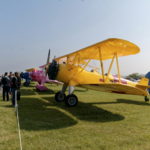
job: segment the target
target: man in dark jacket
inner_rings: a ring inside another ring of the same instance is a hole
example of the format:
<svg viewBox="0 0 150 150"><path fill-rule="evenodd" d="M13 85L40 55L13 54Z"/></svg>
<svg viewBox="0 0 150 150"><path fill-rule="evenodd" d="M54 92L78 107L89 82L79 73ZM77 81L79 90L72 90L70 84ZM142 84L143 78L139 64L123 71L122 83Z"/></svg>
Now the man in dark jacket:
<svg viewBox="0 0 150 150"><path fill-rule="evenodd" d="M14 76L12 78L11 83L12 97L12 105L15 106L16 105L15 101L16 102L15 100L17 100L17 93L20 89L21 84L21 80L19 76L18 72L15 72Z"/></svg>
<svg viewBox="0 0 150 150"><path fill-rule="evenodd" d="M3 91L3 95L2 93L3 97L3 101L5 101L5 95L7 97L7 101L9 101L9 95L10 85L10 81L8 77L8 73L6 72L2 78L1 83L2 83Z"/></svg>

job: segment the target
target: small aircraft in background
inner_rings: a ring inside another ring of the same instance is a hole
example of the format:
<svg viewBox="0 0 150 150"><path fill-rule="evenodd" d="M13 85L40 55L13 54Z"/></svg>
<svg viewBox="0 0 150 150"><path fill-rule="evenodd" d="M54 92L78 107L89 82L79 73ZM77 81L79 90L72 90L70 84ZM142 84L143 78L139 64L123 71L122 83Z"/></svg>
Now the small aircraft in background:
<svg viewBox="0 0 150 150"><path fill-rule="evenodd" d="M34 68L30 69L25 70L29 73L29 74L32 81L35 81L39 83L36 85L36 89L39 91L47 91L48 89L44 84L44 83L49 81L48 77L46 76L44 71L42 70L38 70Z"/></svg>
<svg viewBox="0 0 150 150"><path fill-rule="evenodd" d="M49 50L46 64L42 66L39 67L41 70L35 68L31 68L26 70L26 73L23 74L22 76L24 76L24 80L25 78L27 82L28 84L30 78L32 81L35 81L39 83L36 85L36 89L39 91L46 91L49 89L43 84L46 83L51 83L58 84L62 84L62 83L56 80L50 80L47 75L47 72L45 71L46 67L49 63L50 59L50 48ZM25 84L26 82L23 84L27 85Z"/></svg>
<svg viewBox="0 0 150 150"><path fill-rule="evenodd" d="M150 84L150 72L149 72L144 76L149 79L149 86ZM150 89L148 89L148 90L150 94Z"/></svg>
<svg viewBox="0 0 150 150"><path fill-rule="evenodd" d="M149 80L147 78L143 78L137 83L121 78L118 57L132 55L137 53L141 51L140 50L139 47L132 43L128 41L121 39L111 38L87 47L77 51L61 57L55 58L52 62L48 67L47 72L50 80L57 80L64 83L61 91L55 94L55 99L58 103L59 102L65 101L66 105L72 107L77 105L78 101L78 100L77 96L73 94L75 85L76 86L101 91L113 93L125 94L140 95L145 97L145 101L149 101L148 97L147 97L149 94L147 90L150 86L148 84ZM93 60L99 61L101 73L100 73L96 71L92 71L92 72L85 69L89 66L87 65ZM112 67L115 61L116 60L117 73L118 75L117 77L112 76L111 73ZM104 71L104 67L103 62L106 60L111 60L109 68L106 74ZM66 96L65 92L68 86L69 88L69 94Z"/></svg>
<svg viewBox="0 0 150 150"><path fill-rule="evenodd" d="M25 86L29 86L31 81L30 73L28 72L21 72L20 75L21 79L24 79L26 81L22 84Z"/></svg>

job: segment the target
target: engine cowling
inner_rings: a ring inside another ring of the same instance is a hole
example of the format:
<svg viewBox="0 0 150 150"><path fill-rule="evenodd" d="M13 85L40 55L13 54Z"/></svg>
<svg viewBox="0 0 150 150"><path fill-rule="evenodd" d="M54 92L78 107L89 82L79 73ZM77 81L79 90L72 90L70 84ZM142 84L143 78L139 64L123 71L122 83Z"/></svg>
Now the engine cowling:
<svg viewBox="0 0 150 150"><path fill-rule="evenodd" d="M49 64L48 71L48 75L49 79L54 80L56 79L59 69L59 65L54 59L50 65Z"/></svg>

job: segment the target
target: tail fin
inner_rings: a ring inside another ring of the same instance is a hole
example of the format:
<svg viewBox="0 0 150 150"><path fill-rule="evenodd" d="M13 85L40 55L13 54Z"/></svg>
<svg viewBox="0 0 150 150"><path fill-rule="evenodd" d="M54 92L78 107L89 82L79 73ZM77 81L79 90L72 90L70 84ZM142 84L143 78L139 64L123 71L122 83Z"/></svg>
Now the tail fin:
<svg viewBox="0 0 150 150"><path fill-rule="evenodd" d="M144 86L145 84L147 86L149 82L149 79L147 78L143 78L137 83Z"/></svg>
<svg viewBox="0 0 150 150"><path fill-rule="evenodd" d="M142 78L138 83L136 86L139 88L143 89L144 90L148 89L149 87L150 89L149 83L149 79L147 78Z"/></svg>

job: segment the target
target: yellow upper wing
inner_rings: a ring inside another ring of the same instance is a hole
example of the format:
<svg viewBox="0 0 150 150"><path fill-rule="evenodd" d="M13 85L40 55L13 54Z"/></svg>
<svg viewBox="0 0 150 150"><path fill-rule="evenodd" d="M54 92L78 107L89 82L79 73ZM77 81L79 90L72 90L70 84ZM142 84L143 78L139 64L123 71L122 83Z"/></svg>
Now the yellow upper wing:
<svg viewBox="0 0 150 150"><path fill-rule="evenodd" d="M84 61L89 59L100 60L99 50L100 52L101 50L101 60L104 60L113 58L114 54L118 53L117 54L118 57L123 56L131 55L140 52L140 51L139 47L132 43L126 40L114 38L110 38L112 39L108 39L101 42L99 42L95 44L82 49L64 56L56 58L55 60L58 61L66 58L71 60L72 62L76 57L81 64Z"/></svg>

